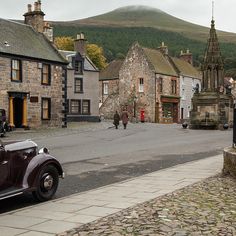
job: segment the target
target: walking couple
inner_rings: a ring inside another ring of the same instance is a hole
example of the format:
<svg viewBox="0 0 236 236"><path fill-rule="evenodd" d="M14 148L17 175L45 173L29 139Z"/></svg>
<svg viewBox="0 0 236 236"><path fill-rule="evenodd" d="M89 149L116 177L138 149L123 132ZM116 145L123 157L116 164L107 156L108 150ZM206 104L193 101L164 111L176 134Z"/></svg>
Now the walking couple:
<svg viewBox="0 0 236 236"><path fill-rule="evenodd" d="M117 111L116 112L114 115L114 120L113 124L115 125L116 129L118 129L120 119L121 121L122 119L122 123L125 130L126 129L128 122L128 114L127 110L124 109L122 112L121 116L119 115Z"/></svg>

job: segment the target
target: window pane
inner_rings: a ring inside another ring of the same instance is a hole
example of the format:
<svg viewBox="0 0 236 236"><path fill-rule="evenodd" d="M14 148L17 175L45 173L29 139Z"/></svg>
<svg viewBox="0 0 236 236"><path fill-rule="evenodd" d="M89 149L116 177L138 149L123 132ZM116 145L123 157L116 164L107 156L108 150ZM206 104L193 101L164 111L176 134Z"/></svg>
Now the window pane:
<svg viewBox="0 0 236 236"><path fill-rule="evenodd" d="M80 73L82 73L82 62L80 61L75 61L75 72Z"/></svg>
<svg viewBox="0 0 236 236"><path fill-rule="evenodd" d="M143 92L144 90L144 82L143 78L140 78L139 81L139 92Z"/></svg>
<svg viewBox="0 0 236 236"><path fill-rule="evenodd" d="M42 79L42 83L45 84L49 84L50 82L50 66L46 64L43 64Z"/></svg>
<svg viewBox="0 0 236 236"><path fill-rule="evenodd" d="M10 79L14 80L19 81L21 80L20 75L20 61L18 60L12 60L12 66L11 70L12 74L12 78Z"/></svg>
<svg viewBox="0 0 236 236"><path fill-rule="evenodd" d="M89 111L90 107L89 108L90 104L90 101L88 100L84 100L83 102L82 113L85 114L89 114L90 113L90 109Z"/></svg>
<svg viewBox="0 0 236 236"><path fill-rule="evenodd" d="M80 78L75 78L75 90L74 88L75 92L79 93L77 92L83 92L82 83L82 79Z"/></svg>
<svg viewBox="0 0 236 236"><path fill-rule="evenodd" d="M80 113L80 100L71 100L71 113L76 113L76 114Z"/></svg>
<svg viewBox="0 0 236 236"><path fill-rule="evenodd" d="M108 95L108 83L104 83L103 86L103 91L104 95Z"/></svg>
<svg viewBox="0 0 236 236"><path fill-rule="evenodd" d="M51 99L46 98L42 99L42 119L50 119L50 100Z"/></svg>

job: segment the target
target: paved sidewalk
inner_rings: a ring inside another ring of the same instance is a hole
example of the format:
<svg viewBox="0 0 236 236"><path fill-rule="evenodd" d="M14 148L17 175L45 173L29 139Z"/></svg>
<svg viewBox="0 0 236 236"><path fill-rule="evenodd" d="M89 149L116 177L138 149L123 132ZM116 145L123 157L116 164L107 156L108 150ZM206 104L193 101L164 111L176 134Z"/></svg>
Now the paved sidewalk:
<svg viewBox="0 0 236 236"><path fill-rule="evenodd" d="M74 228L77 228L82 225L88 223L130 207L134 207L136 204L148 201L174 191L195 183L209 177L221 172L223 164L223 159L222 154L201 160L179 165L159 171L150 173L140 177L103 187L93 190L44 203L0 215L0 234L6 236L20 235L23 236L39 236L55 235Z"/></svg>

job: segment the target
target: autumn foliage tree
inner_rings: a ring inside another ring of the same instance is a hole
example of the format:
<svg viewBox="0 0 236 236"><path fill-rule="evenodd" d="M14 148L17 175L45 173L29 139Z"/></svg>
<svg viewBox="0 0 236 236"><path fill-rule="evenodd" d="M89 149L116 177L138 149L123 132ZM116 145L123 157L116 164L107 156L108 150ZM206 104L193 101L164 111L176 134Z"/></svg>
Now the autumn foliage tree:
<svg viewBox="0 0 236 236"><path fill-rule="evenodd" d="M54 39L54 43L57 47L57 48L61 50L72 51L74 50L74 45L73 43L74 41L72 37L57 37Z"/></svg>
<svg viewBox="0 0 236 236"><path fill-rule="evenodd" d="M87 44L87 53L89 57L92 61L97 67L99 69L104 69L106 67L107 63L106 64L106 59L103 52L103 48L98 46L99 45L93 44Z"/></svg>
<svg viewBox="0 0 236 236"><path fill-rule="evenodd" d="M107 63L106 64L106 59L104 55L103 48L95 44L87 44L87 54L89 58L90 58L97 68L101 70L102 69L106 67ZM74 50L74 39L71 37L56 37L54 41L55 44L59 50L63 50L72 51Z"/></svg>

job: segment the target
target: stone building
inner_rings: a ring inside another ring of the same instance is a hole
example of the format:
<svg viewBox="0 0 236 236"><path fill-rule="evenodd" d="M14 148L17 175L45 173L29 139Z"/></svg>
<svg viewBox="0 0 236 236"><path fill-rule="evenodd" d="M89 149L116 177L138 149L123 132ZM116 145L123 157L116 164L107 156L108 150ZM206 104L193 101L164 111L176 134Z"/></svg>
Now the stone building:
<svg viewBox="0 0 236 236"><path fill-rule="evenodd" d="M41 1L36 1L34 11L30 5L28 5L28 11L25 15L25 24L18 23L7 20L0 19L0 82L1 86L0 95L0 107L6 110L8 115L8 120L11 127L29 127L52 126L66 126L65 104L66 100L65 94L66 74L66 67L67 63L43 33L44 29L44 14L41 10Z"/></svg>
<svg viewBox="0 0 236 236"><path fill-rule="evenodd" d="M180 122L184 121L189 120L190 116L190 112L192 108L192 102L191 100L195 91L198 90L200 93L201 89L201 74L199 70L198 70L192 65L193 61L192 59L192 55L188 49L186 52L181 51L179 58L173 57L172 58L174 65L177 67L180 80L180 110L179 114Z"/></svg>
<svg viewBox="0 0 236 236"><path fill-rule="evenodd" d="M207 45L205 53L203 65L201 69L203 74L202 87L202 91L199 93L195 93L192 100L193 108L191 112L190 123L190 127L200 129L204 128L221 129L226 122L228 124L232 122L232 108L233 104L231 95L226 93L224 82L224 67L218 40L215 28L215 23L212 18L211 25L210 34Z"/></svg>
<svg viewBox="0 0 236 236"><path fill-rule="evenodd" d="M86 50L86 40L83 33L77 34L77 38L74 42L74 51L59 51L70 63L67 68L67 118L68 121L92 121L96 122L100 120L99 115L99 71L87 55Z"/></svg>
<svg viewBox="0 0 236 236"><path fill-rule="evenodd" d="M131 117L135 120L139 120L141 111L144 111L145 122L150 122L167 123L178 122L179 94L179 80L178 75L168 58L168 51L167 47L163 45L158 49L143 48L138 43L134 43L130 49L120 70L119 94L120 98L120 107L127 107Z"/></svg>
<svg viewBox="0 0 236 236"><path fill-rule="evenodd" d="M104 114L105 117L111 118L115 111L119 108L120 112L123 108L127 108L130 116L130 120L136 121L140 120L140 116L141 112L144 112L145 121L149 122L166 123L180 122L180 79L186 79L186 84L191 83L192 79L196 77L197 72L189 62L191 61L182 60L170 57L168 54L168 49L163 42L162 46L157 49L142 48L138 43L134 43L127 54L125 60L121 62L115 61L110 64L100 75L100 89L102 95L104 96L104 84L108 84L114 90L108 89L108 93L100 108L100 112ZM192 83L191 86L186 86L187 90L192 89ZM191 97L187 98L189 105L191 101Z"/></svg>

